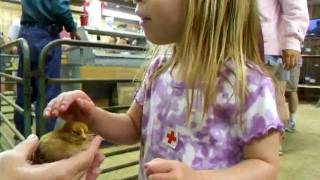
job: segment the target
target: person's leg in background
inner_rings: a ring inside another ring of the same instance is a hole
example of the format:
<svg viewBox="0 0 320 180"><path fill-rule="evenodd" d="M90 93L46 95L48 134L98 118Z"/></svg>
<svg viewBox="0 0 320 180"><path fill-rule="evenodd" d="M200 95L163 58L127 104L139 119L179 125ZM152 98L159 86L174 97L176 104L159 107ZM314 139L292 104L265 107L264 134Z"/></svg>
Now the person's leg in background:
<svg viewBox="0 0 320 180"><path fill-rule="evenodd" d="M286 127L287 122L289 118L289 112L288 105L286 102L285 98L286 84L287 80L289 80L289 72L285 70L282 63L282 59L278 56L274 56L266 55L265 58L265 62L269 70L274 75L277 80L276 85L275 83L276 96L276 100L278 113L279 117L283 122Z"/></svg>
<svg viewBox="0 0 320 180"><path fill-rule="evenodd" d="M300 65L297 65L297 66L290 70L290 78L287 82L287 87L286 91L287 99L289 105L289 109L290 115L288 122L288 125L286 129L287 131L292 132L295 130L296 123L295 114L297 110L299 102L299 100L297 90L299 81L300 73Z"/></svg>
<svg viewBox="0 0 320 180"><path fill-rule="evenodd" d="M30 50L31 68L31 73L37 75L36 71L38 70L38 61L39 55L44 46L50 42L54 40L59 38L59 36L52 37L46 28L36 25L22 25L20 33L21 33L20 37L25 38L29 45ZM61 48L57 47L48 53L48 60L47 58L45 73L50 75L54 73L50 72L54 70L60 73L60 66ZM23 133L24 129L24 120L23 116L16 112L15 111L14 118L15 124L18 130ZM47 101L48 101L58 94L60 93L60 88L48 86L46 88L46 97ZM36 76L32 81L32 102L37 100L38 93L38 82ZM21 106L23 105L23 86L18 84L17 91L17 98L16 103ZM55 126L55 119L51 119L53 120L46 121L46 127L47 131L53 130ZM22 77L23 64L19 62L18 75ZM38 106L38 101L37 101L36 110L36 119L38 120L40 114Z"/></svg>
<svg viewBox="0 0 320 180"><path fill-rule="evenodd" d="M54 78L59 78L60 76L61 53L61 46L57 46L48 51L47 58L45 64L45 69L44 69L46 78L47 77ZM53 35L49 32L47 27L38 27L37 30L40 36L34 37L34 40L38 41L37 46L38 53L38 57L40 53L44 46L45 46L50 42L60 38L58 34ZM60 92L60 85L54 85L48 84L45 88L45 96L46 104L52 99L56 97ZM44 122L46 123L45 124L46 130L48 132L54 130L56 122L56 118L52 118ZM39 118L43 113L44 112L40 112L38 92L37 91L36 106L36 115L37 123L39 122ZM39 87L38 80L37 79L36 84L37 90ZM38 58L37 60L38 63Z"/></svg>
<svg viewBox="0 0 320 180"><path fill-rule="evenodd" d="M277 81L279 82L275 85L278 86L275 88L276 92L276 99L277 109L279 117L283 123L286 128L288 125L289 115L289 111L288 102L287 104L285 96L286 88L286 82L284 81Z"/></svg>
<svg viewBox="0 0 320 180"><path fill-rule="evenodd" d="M23 114L20 113L15 110L14 113L14 121L16 129L22 134L24 135L24 118ZM19 83L17 85L16 99L15 103L19 106L23 108L24 101L23 92L23 85ZM22 61L20 58L19 63L17 76L22 77L22 73L23 69Z"/></svg>
<svg viewBox="0 0 320 180"><path fill-rule="evenodd" d="M24 127L25 129L24 120L24 116L16 111L14 113L14 120L15 126L20 133L24 135ZM15 103L19 106L23 108L24 104L23 84L19 83L17 83L17 90L16 95L17 95ZM19 38L24 38L28 43L28 44L32 43L30 37L29 38L30 27L26 26L22 26L20 30ZM22 77L23 77L23 56L22 51L19 50L19 60L17 76ZM33 77L31 81L32 90L31 103L34 102L36 97L34 91L37 89L33 86L35 85ZM34 59L35 58L34 53L34 48L30 45L29 44L30 54L30 60ZM36 64L33 62L31 62L30 67L32 69L36 68ZM16 139L16 143L19 143L18 139Z"/></svg>
<svg viewBox="0 0 320 180"><path fill-rule="evenodd" d="M282 59L278 56L265 55L265 64L266 64L269 71L274 75L277 80L275 87L276 101L278 114L280 119L284 124L286 126L287 123L289 118L289 112L288 105L286 102L285 98L286 82L289 78L289 72L285 70L282 61ZM282 142L284 138L284 131L280 137L280 143L281 145L279 151L279 155L283 154L282 146Z"/></svg>
<svg viewBox="0 0 320 180"><path fill-rule="evenodd" d="M290 115L288 123L288 127L287 130L290 131L294 131L295 129L296 124L295 113L296 113L299 102L299 100L297 91L291 91L286 93L289 95L287 95L288 99L286 100L288 100L289 108Z"/></svg>
<svg viewBox="0 0 320 180"><path fill-rule="evenodd" d="M45 66L45 71L46 77L55 78L59 78L60 76L61 56L61 46L56 46L56 47L48 51L48 54ZM56 84L47 84L46 87L45 91L46 95L45 99L46 101L46 105L52 99L56 97L60 94L61 90L60 85ZM55 127L56 122L56 118L53 118L46 120L46 130L48 131L52 131ZM40 113L39 104L39 98L37 98L36 112L36 116L39 117L39 115L43 113L41 111ZM58 36L53 39L58 39L59 37Z"/></svg>

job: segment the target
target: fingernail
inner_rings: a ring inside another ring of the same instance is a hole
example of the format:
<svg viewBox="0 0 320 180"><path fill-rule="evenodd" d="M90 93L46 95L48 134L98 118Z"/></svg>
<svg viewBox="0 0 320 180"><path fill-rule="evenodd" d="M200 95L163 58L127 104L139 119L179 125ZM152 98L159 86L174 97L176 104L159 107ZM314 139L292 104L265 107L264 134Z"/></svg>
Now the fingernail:
<svg viewBox="0 0 320 180"><path fill-rule="evenodd" d="M53 113L55 116L58 116L58 111L56 110L54 110Z"/></svg>
<svg viewBox="0 0 320 180"><path fill-rule="evenodd" d="M38 137L34 134L30 134L27 138L29 140L36 138Z"/></svg>

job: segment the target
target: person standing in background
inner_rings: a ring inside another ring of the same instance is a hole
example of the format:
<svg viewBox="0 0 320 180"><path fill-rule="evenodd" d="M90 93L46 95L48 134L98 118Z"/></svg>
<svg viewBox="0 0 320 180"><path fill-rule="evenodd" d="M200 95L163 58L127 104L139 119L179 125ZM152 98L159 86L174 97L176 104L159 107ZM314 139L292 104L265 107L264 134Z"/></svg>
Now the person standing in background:
<svg viewBox="0 0 320 180"><path fill-rule="evenodd" d="M290 117L289 118L286 130L288 132L293 132L295 131L296 123L295 114L297 110L299 102L299 99L297 91L299 82L300 73L300 69L302 65L302 59L301 59L298 65L293 68L289 71L290 76L288 81L287 82L286 95L289 106Z"/></svg>
<svg viewBox="0 0 320 180"><path fill-rule="evenodd" d="M72 39L81 39L77 31L77 26L73 19L71 11L69 7L71 1L67 0L21 0L22 7L21 26L19 37L23 38L28 42L30 50L31 68L32 101L32 102L36 102L36 119L38 120L40 115L38 97L38 82L37 78L38 70L38 59L42 48L52 41L60 38L59 33L62 31L63 27L69 32ZM45 76L52 78L59 78L60 76L61 46L57 46L48 52L48 54L45 66ZM57 96L60 92L60 85L46 85L46 102ZM17 129L22 133L24 132L24 119L22 115L15 111L14 117L14 121ZM19 106L23 106L23 86L18 83L17 90L17 97L16 102ZM46 130L50 131L54 129L56 120L46 121ZM23 63L20 61L18 69L18 76L22 77L23 67Z"/></svg>
<svg viewBox="0 0 320 180"><path fill-rule="evenodd" d="M9 29L8 36L10 42L14 41L14 40L18 39L20 30L20 23L21 19L19 18L15 18L12 22ZM16 54L18 53L18 50L16 46L11 49L11 53Z"/></svg>
<svg viewBox="0 0 320 180"><path fill-rule="evenodd" d="M285 101L285 93L286 83L289 79L289 70L297 66L300 56L301 48L300 48L306 34L309 22L309 18L307 0L258 0L260 18L264 42L265 62L270 68L280 82L280 87L278 87L277 103L279 116L284 121L287 126L289 117L289 110ZM292 101L288 102L292 104Z"/></svg>
<svg viewBox="0 0 320 180"><path fill-rule="evenodd" d="M21 19L19 18L15 18L12 22L9 29L8 36L8 37L10 41L14 41L14 40L18 39L19 36L20 26Z"/></svg>

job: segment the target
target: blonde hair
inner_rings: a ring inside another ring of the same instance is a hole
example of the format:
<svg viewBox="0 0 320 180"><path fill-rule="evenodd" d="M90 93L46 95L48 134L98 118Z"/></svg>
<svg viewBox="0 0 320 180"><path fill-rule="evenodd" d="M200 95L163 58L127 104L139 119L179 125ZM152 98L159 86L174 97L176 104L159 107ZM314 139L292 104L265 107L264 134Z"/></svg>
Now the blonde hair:
<svg viewBox="0 0 320 180"><path fill-rule="evenodd" d="M171 67L179 66L185 84L193 90L187 93L187 101L188 105L187 116L189 122L193 102L196 94L195 90L201 81L203 103L203 119L209 107L215 101L217 92L216 88L220 68L228 61L232 61L234 66L233 73L236 80L234 94L238 102L241 102L242 112L245 107L246 85L247 87L246 76L246 61L250 60L252 63L262 65L262 61L259 52L258 39L260 31L259 17L258 13L256 0L184 0L186 3L186 19L183 32L179 41L174 46L174 53L170 61L156 71L152 77L156 79L162 72Z"/></svg>

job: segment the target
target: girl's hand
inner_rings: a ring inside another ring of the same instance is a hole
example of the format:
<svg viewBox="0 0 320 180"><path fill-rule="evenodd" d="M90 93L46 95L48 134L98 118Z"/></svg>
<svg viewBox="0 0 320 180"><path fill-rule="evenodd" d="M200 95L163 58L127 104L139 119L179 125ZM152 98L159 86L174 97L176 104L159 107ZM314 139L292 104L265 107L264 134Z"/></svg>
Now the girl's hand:
<svg viewBox="0 0 320 180"><path fill-rule="evenodd" d="M0 153L0 179L21 180L27 180L42 179L53 180L57 179L66 180L84 180L82 179L90 180L94 180L100 173L99 167L105 157L97 151L102 140L100 137L96 137L92 142L88 150L79 153L70 158L51 163L38 165L32 165L29 160L34 152L37 148L38 144L38 138L34 135L30 135L28 139L24 141L11 150Z"/></svg>
<svg viewBox="0 0 320 180"><path fill-rule="evenodd" d="M91 130L93 123L94 119L93 117L95 113L96 107L95 105L88 95L83 92L84 91L78 90L74 90L76 91L71 91L62 93L57 97L51 100L48 104L44 111L44 115L46 118L55 117L60 117L66 121L82 121L88 125Z"/></svg>
<svg viewBox="0 0 320 180"><path fill-rule="evenodd" d="M172 160L159 159L155 159L145 164L144 168L145 168L146 175L148 176L149 180L190 180L201 179L200 174L196 171L178 161Z"/></svg>

